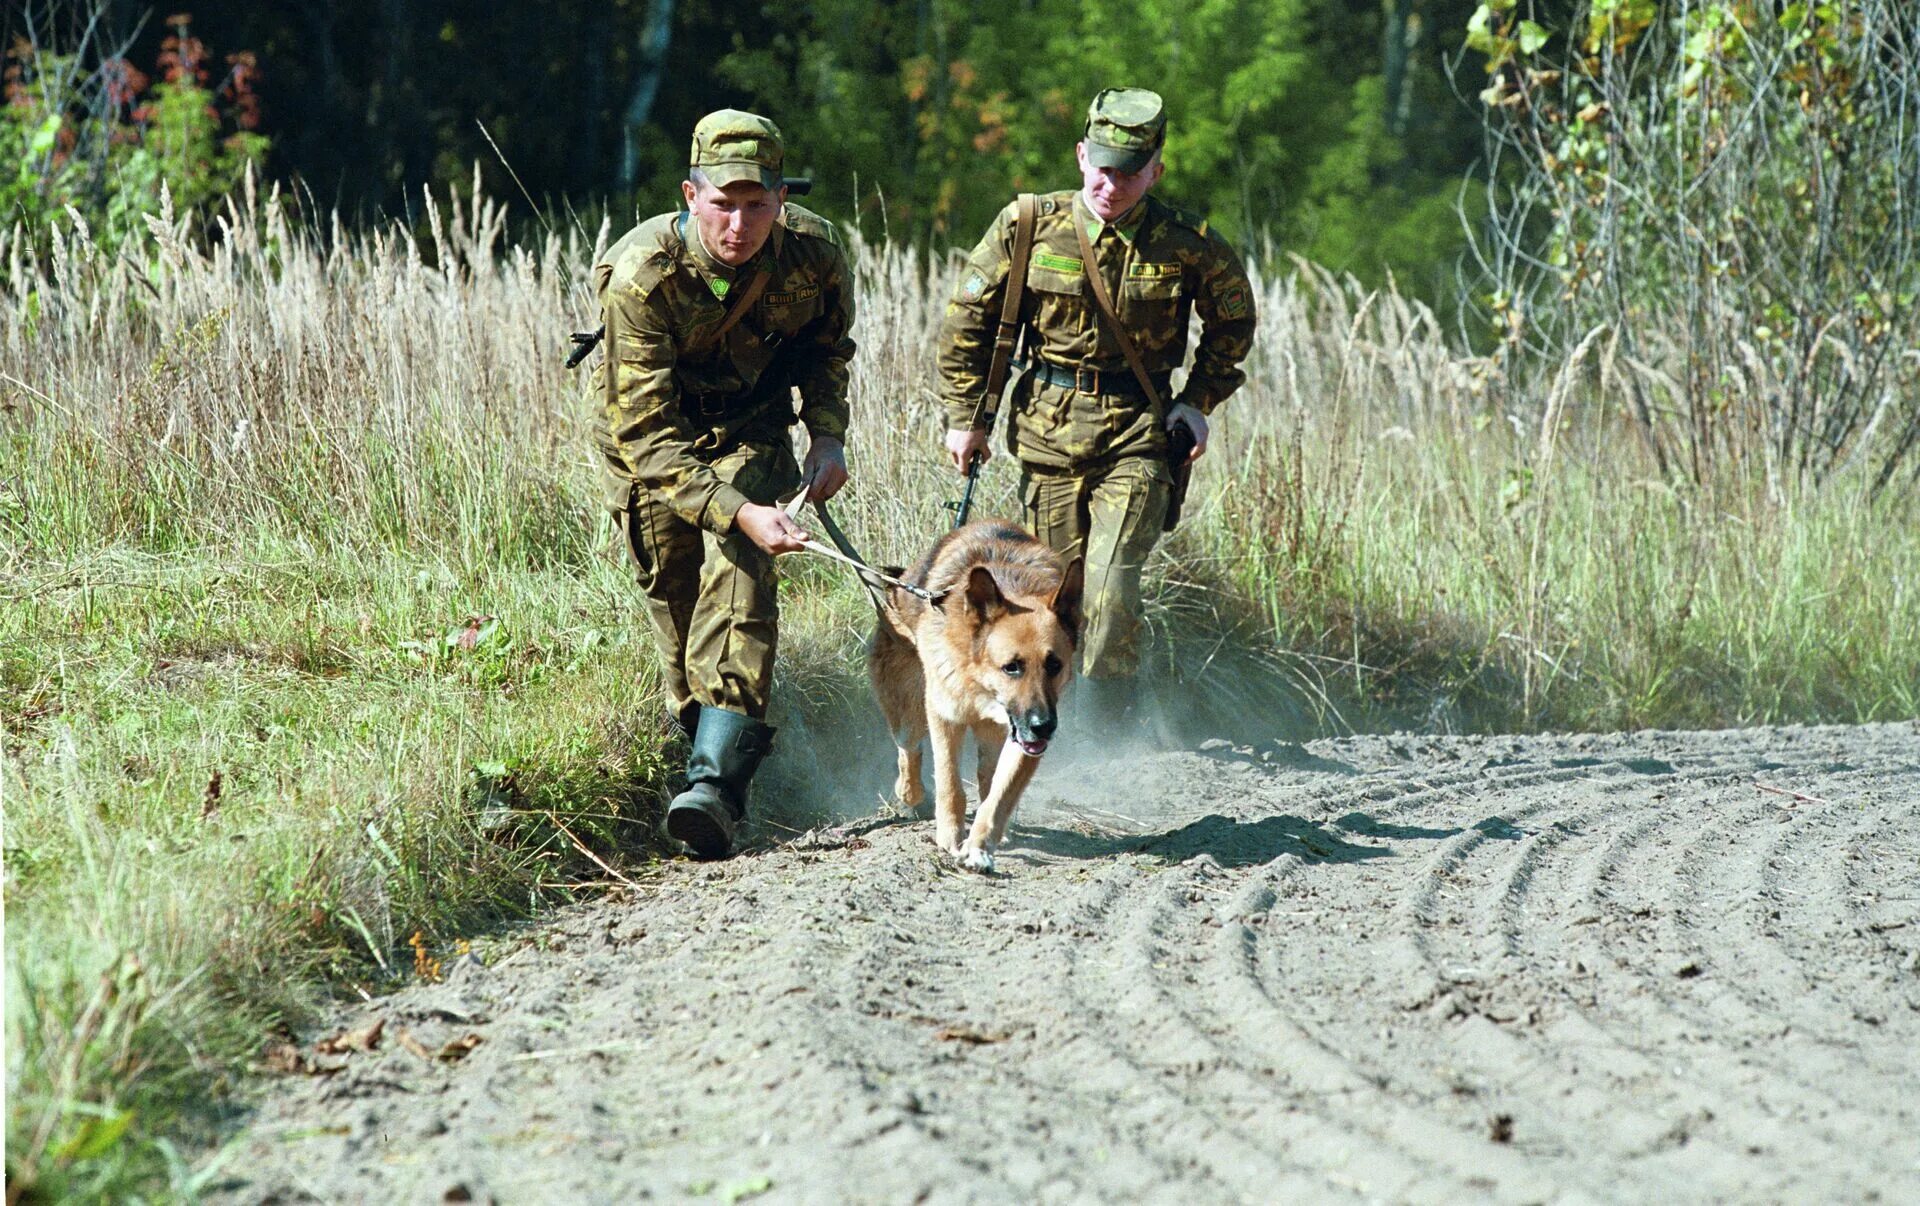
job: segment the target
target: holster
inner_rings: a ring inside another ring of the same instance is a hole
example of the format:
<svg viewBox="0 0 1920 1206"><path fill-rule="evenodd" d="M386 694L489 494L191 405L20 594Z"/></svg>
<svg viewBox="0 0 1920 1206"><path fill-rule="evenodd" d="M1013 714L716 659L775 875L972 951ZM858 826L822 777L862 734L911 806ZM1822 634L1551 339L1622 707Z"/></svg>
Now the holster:
<svg viewBox="0 0 1920 1206"><path fill-rule="evenodd" d="M1189 487L1192 466L1187 462L1197 441L1190 427L1184 421L1176 421L1167 431L1167 458L1171 479L1171 490L1162 530L1170 533L1177 525Z"/></svg>

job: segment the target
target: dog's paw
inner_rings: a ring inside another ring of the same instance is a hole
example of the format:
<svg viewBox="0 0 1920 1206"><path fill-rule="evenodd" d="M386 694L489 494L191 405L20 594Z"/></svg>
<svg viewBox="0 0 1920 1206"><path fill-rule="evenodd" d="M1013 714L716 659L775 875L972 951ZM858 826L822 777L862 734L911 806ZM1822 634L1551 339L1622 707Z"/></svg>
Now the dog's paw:
<svg viewBox="0 0 1920 1206"><path fill-rule="evenodd" d="M992 872L995 868L995 861L992 853L969 840L955 852L955 860L961 868L978 872Z"/></svg>

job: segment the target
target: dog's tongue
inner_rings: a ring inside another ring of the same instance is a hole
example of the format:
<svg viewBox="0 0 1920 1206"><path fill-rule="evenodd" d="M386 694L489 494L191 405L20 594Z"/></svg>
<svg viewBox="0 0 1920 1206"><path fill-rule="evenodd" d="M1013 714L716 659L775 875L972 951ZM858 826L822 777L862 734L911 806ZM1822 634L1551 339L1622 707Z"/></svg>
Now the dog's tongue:
<svg viewBox="0 0 1920 1206"><path fill-rule="evenodd" d="M1021 740L1017 739L1017 743L1025 754L1031 757L1038 757L1044 753L1048 747L1048 742L1044 740Z"/></svg>

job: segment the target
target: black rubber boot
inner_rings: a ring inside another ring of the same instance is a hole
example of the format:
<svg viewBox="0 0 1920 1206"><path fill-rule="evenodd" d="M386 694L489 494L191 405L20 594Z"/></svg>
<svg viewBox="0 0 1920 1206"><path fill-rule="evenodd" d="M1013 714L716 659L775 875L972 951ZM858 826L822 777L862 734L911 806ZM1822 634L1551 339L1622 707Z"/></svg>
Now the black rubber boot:
<svg viewBox="0 0 1920 1206"><path fill-rule="evenodd" d="M744 714L706 705L700 709L688 764L688 787L669 804L665 822L667 835L685 844L698 859L721 859L731 851L735 830L745 818L749 783L770 749L775 729Z"/></svg>

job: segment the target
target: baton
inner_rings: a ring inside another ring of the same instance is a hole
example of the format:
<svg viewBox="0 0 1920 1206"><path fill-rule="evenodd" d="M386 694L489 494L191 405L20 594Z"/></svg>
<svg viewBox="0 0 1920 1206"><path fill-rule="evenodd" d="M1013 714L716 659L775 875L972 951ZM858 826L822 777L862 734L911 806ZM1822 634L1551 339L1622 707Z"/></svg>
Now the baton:
<svg viewBox="0 0 1920 1206"><path fill-rule="evenodd" d="M598 330L588 333L574 332L570 337L575 346L565 362L565 367L570 370L576 368L594 349L604 337L605 328L603 324Z"/></svg>
<svg viewBox="0 0 1920 1206"><path fill-rule="evenodd" d="M966 474L966 484L962 497L958 502L948 501L944 505L955 514L952 528L957 529L968 522L980 468L984 458L982 454L976 451L969 459Z"/></svg>

